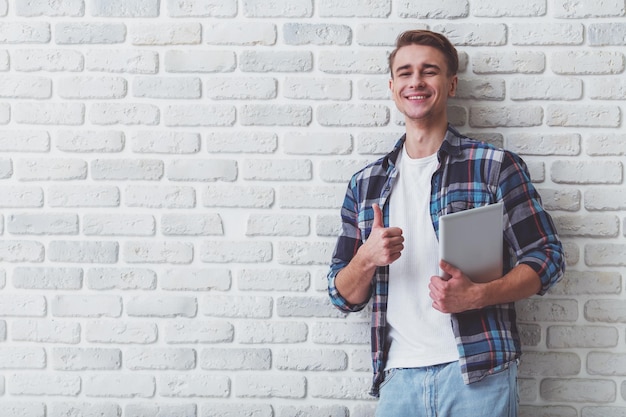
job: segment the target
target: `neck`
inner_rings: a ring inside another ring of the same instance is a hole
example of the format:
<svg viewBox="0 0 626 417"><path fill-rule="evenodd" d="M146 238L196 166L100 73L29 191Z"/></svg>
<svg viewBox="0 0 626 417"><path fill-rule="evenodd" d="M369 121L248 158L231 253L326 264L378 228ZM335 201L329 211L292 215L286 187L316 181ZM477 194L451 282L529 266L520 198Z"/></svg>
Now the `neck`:
<svg viewBox="0 0 626 417"><path fill-rule="evenodd" d="M421 158L429 156L437 152L443 142L447 129L447 122L445 125L434 128L423 129L417 128L411 128L407 125L405 146L408 154L412 159Z"/></svg>

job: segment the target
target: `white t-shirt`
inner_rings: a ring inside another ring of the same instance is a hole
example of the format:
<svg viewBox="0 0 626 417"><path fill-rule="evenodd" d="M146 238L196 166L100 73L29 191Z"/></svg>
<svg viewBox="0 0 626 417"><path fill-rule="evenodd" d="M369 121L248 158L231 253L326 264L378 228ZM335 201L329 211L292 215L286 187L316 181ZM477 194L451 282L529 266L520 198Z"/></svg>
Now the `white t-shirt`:
<svg viewBox="0 0 626 417"><path fill-rule="evenodd" d="M404 146L397 162L399 174L389 201L389 225L399 227L403 230L404 246L401 257L390 265L387 318L389 327L389 352L385 369L429 366L458 360L459 356L451 326L450 316L433 309L428 287L431 276L438 275L438 243L430 216L430 208L431 178L438 166L437 154L418 159L410 159Z"/></svg>

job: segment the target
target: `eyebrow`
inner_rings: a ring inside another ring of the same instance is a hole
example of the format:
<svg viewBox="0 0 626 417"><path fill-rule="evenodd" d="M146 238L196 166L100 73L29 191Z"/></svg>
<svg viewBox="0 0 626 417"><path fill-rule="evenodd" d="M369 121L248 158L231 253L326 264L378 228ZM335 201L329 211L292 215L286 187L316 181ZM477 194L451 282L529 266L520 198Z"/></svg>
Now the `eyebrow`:
<svg viewBox="0 0 626 417"><path fill-rule="evenodd" d="M424 68L422 69L429 69L433 68L438 70L442 70L441 69L438 65L425 63L422 67ZM403 70L409 69L411 68L411 64L407 64L396 68L395 72L397 73Z"/></svg>

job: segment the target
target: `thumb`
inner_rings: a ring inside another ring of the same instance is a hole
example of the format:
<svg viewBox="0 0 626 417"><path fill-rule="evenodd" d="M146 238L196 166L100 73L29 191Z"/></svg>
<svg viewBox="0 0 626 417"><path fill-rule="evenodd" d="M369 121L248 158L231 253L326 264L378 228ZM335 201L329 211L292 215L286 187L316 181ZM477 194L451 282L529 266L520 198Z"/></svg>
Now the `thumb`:
<svg viewBox="0 0 626 417"><path fill-rule="evenodd" d="M374 215L374 219L373 223L372 228L382 228L384 227L383 216L382 211L378 204L373 204L372 209L373 207Z"/></svg>

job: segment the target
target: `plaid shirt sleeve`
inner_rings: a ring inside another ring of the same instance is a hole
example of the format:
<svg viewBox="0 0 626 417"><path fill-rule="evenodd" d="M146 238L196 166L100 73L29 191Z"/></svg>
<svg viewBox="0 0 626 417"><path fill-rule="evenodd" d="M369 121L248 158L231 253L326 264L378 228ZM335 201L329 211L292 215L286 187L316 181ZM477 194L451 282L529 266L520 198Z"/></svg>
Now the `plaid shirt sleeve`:
<svg viewBox="0 0 626 417"><path fill-rule="evenodd" d="M530 266L540 276L542 287L538 294L542 295L562 277L564 266L564 256L562 246L557 235L556 229L551 218L542 207L540 196L532 184L525 164L516 154L505 152L500 173L498 196L505 202L506 227L503 233L518 263Z"/></svg>

